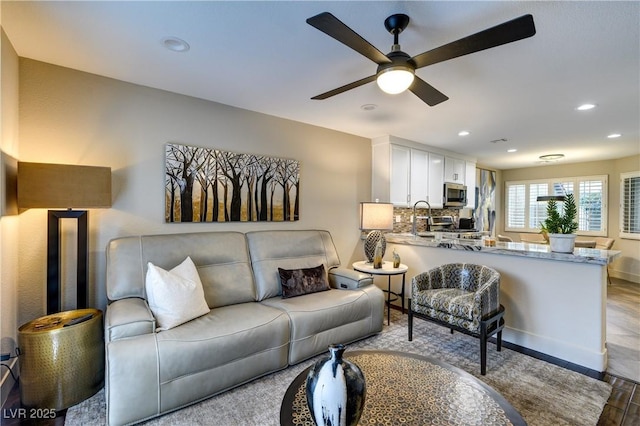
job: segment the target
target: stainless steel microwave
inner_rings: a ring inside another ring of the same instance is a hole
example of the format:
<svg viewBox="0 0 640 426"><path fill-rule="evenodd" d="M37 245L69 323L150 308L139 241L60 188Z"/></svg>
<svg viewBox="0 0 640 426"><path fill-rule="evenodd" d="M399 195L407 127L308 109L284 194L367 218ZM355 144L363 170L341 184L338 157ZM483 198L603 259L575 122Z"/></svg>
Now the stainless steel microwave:
<svg viewBox="0 0 640 426"><path fill-rule="evenodd" d="M467 202L467 187L461 184L448 182L445 182L443 192L443 203L445 208L462 208L466 206Z"/></svg>

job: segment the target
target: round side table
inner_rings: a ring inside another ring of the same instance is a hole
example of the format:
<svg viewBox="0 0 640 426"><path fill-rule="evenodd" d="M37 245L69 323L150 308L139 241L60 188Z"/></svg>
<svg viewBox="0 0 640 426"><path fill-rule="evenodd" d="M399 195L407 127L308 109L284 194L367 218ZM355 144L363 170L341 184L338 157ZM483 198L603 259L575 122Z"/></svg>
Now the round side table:
<svg viewBox="0 0 640 426"><path fill-rule="evenodd" d="M374 268L372 263L369 263L365 261L359 261L352 264L354 270L372 275L379 275L388 276L388 289L383 291L387 293L387 324L390 325L390 310L391 302L401 298L402 312L404 315L405 307L405 277L408 270L408 266L404 264L400 264L398 268L394 268L392 262L384 261L381 268ZM391 291L391 277L395 275L402 275L402 282L401 291L399 294Z"/></svg>
<svg viewBox="0 0 640 426"><path fill-rule="evenodd" d="M80 309L47 315L24 324L19 328L20 368L20 389L22 405L29 407L35 407L59 411L76 404L91 396L102 388L104 380L104 363L103 316L101 311L96 309Z"/></svg>

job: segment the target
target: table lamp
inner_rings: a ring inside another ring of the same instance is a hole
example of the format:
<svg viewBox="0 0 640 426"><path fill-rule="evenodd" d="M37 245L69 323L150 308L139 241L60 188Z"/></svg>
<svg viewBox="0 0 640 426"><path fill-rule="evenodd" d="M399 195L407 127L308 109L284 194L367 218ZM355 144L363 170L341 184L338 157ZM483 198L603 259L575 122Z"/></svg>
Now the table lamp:
<svg viewBox="0 0 640 426"><path fill-rule="evenodd" d="M18 162L18 208L22 210L32 208L64 208L68 210L48 210L47 262L47 315L61 311L60 271L60 219L69 218L76 219L78 228L77 233L77 309L86 308L88 304L87 280L88 276L88 212L84 210L72 210L72 208L106 208L111 206L111 168L104 167Z"/></svg>
<svg viewBox="0 0 640 426"><path fill-rule="evenodd" d="M386 247L386 240L381 230L393 230L393 205L390 203L368 202L360 202L360 229L370 231L365 239L364 246L365 255L368 263L372 263L374 258L375 248L378 242L381 241L383 257Z"/></svg>

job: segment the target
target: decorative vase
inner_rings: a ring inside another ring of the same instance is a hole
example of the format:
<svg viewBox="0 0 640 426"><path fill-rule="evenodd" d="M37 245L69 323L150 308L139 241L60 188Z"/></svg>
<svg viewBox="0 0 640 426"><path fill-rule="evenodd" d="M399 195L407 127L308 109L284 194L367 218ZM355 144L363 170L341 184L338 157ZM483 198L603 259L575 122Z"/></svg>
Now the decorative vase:
<svg viewBox="0 0 640 426"><path fill-rule="evenodd" d="M378 269L382 268L382 264L383 250L381 241L378 241L378 242L375 249L374 256L373 265L374 269Z"/></svg>
<svg viewBox="0 0 640 426"><path fill-rule="evenodd" d="M317 362L309 371L306 381L306 394L308 406L315 424L319 426L346 426L357 425L363 411L366 394L365 376L357 365L342 358L345 348L343 344L331 344L329 348L330 357Z"/></svg>
<svg viewBox="0 0 640 426"><path fill-rule="evenodd" d="M401 261L401 259L399 255L394 248L393 253L393 267L395 268L399 268Z"/></svg>
<svg viewBox="0 0 640 426"><path fill-rule="evenodd" d="M573 253L575 245L576 234L556 234L548 233L549 239L550 249L552 252L565 253Z"/></svg>

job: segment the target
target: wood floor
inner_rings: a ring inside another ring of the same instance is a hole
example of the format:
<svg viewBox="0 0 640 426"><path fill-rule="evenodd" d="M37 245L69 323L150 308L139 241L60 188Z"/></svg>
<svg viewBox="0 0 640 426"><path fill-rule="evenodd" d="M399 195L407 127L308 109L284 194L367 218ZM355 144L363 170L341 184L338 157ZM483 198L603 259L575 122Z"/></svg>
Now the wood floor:
<svg viewBox="0 0 640 426"><path fill-rule="evenodd" d="M598 426L623 426L640 425L640 285L612 277L612 283L608 286L607 309L607 345L609 356L609 365L605 375L591 370L587 371L564 364L562 366L610 383L613 387L612 393L598 422ZM2 409L0 423L4 426L26 425L35 426L64 426L66 410L57 413L56 418L47 420L19 417L24 413L28 416L29 412L20 412L21 406L18 386L16 384ZM547 361L558 364L557 359L546 359Z"/></svg>
<svg viewBox="0 0 640 426"><path fill-rule="evenodd" d="M607 332L608 368L604 380L612 384L613 390L597 425L640 425L640 285L612 277L611 284L607 288L608 293L607 302Z"/></svg>

